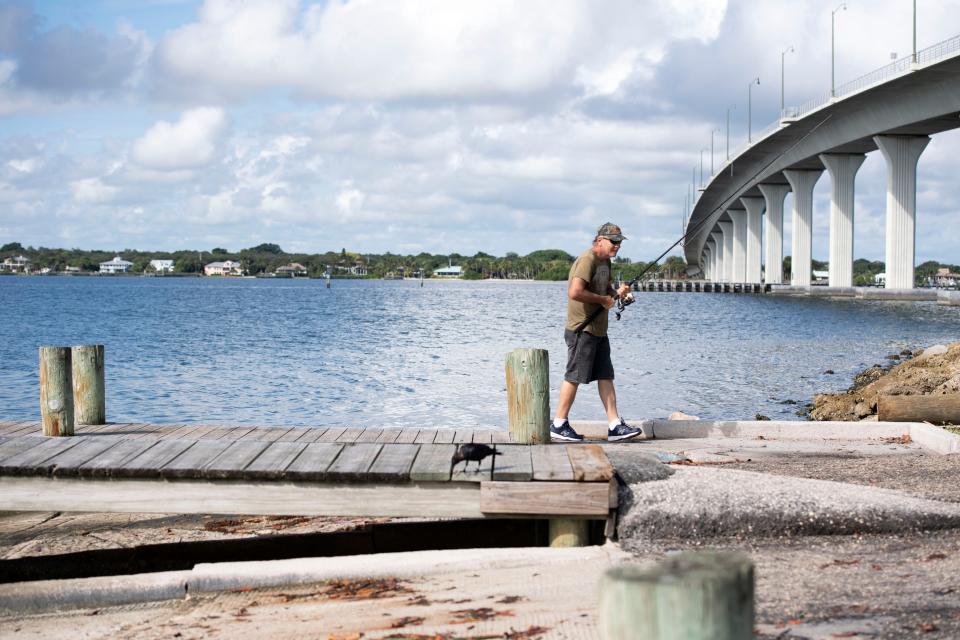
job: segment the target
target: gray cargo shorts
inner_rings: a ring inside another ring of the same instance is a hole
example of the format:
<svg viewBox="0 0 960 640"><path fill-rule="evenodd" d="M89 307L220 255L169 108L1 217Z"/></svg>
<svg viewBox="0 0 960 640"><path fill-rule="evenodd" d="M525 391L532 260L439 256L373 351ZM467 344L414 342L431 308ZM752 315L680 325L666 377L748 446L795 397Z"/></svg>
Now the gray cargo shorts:
<svg viewBox="0 0 960 640"><path fill-rule="evenodd" d="M614 379L614 371L611 359L610 344L607 336L597 337L585 331L578 333L571 330L565 330L564 337L568 351L568 358L564 379L569 382L580 384L586 384L595 380Z"/></svg>

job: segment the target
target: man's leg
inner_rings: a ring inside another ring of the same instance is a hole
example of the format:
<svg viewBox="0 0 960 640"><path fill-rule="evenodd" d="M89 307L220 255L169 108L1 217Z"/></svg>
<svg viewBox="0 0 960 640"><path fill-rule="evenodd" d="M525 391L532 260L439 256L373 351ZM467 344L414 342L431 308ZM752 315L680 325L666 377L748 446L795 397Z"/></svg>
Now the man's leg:
<svg viewBox="0 0 960 640"><path fill-rule="evenodd" d="M598 391L607 416L608 422L613 422L619 420L619 413L617 407L616 394L613 380L609 379L601 379L597 381L598 383Z"/></svg>
<svg viewBox="0 0 960 640"><path fill-rule="evenodd" d="M576 396L578 389L578 384L565 380L561 383L558 406L555 416L557 421L562 421L568 419L569 413Z"/></svg>

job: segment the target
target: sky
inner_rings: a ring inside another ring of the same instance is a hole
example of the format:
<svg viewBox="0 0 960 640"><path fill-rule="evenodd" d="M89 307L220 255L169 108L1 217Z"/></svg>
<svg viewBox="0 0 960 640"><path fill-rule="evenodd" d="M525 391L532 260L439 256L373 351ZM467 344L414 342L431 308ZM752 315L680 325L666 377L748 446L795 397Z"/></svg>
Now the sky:
<svg viewBox="0 0 960 640"><path fill-rule="evenodd" d="M575 254L587 248L597 226L611 220L628 236L620 256L649 261L681 236L686 196L693 171L710 175L711 136L716 167L727 151L726 119L729 108L731 149L744 145L749 110L753 132L765 128L779 113L782 61L785 104L798 105L830 88L830 19L839 2L684 0L333 0L315 3L292 0L182 2L175 0L0 1L0 244L110 250L238 249L270 242L289 252L354 251L364 253L506 254L556 247ZM912 51L912 2L850 0L834 14L836 83L853 79ZM917 259L960 263L959 133L934 135L918 167ZM869 154L857 177L855 257L884 259L885 166L879 152ZM918 0L917 37L920 49L960 34L960 0ZM828 250L829 177L824 173L815 189L813 258L826 259ZM786 215L785 253L789 253L791 226Z"/></svg>

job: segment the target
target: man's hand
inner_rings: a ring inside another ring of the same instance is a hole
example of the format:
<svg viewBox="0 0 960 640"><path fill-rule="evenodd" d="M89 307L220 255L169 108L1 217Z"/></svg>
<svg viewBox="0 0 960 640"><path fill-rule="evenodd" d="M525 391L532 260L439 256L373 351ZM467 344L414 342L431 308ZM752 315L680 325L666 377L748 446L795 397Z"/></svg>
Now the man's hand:
<svg viewBox="0 0 960 640"><path fill-rule="evenodd" d="M615 298L612 296L602 296L603 301L602 304L605 309L609 310L615 303Z"/></svg>

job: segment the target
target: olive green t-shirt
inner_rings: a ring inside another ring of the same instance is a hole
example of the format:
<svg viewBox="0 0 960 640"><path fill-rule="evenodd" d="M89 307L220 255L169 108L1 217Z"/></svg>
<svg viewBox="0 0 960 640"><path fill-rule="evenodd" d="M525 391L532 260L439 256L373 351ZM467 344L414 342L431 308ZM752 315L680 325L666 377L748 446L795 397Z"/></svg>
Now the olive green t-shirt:
<svg viewBox="0 0 960 640"><path fill-rule="evenodd" d="M609 259L599 259L591 248L579 256L572 265L568 277L568 284L575 278L579 278L587 282L587 289L597 295L609 295L611 280L611 264ZM573 331L592 313L598 308L602 308L600 304L585 303L568 298L566 329ZM608 311L604 309L584 330L598 337L606 336L608 325Z"/></svg>

